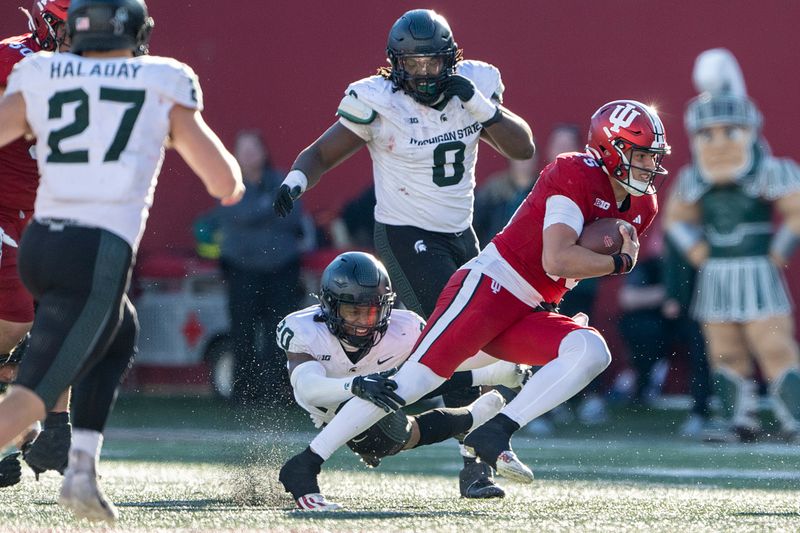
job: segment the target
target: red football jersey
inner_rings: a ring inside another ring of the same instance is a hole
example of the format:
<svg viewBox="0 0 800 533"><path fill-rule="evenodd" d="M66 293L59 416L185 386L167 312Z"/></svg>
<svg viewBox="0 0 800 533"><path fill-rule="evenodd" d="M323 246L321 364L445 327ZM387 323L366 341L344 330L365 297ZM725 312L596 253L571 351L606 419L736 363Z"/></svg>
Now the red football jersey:
<svg viewBox="0 0 800 533"><path fill-rule="evenodd" d="M545 302L558 303L567 291L574 286L575 281L548 275L542 267L543 227L547 199L554 195L561 195L569 198L577 204L584 216L584 226L600 218L617 218L625 220L634 225L640 236L648 228L658 211L656 195L630 196L630 205L623 211L619 210L609 178L594 159L584 153L568 153L561 155L544 169L534 187L503 230L494 237L493 242L504 259L533 287L541 294Z"/></svg>
<svg viewBox="0 0 800 533"><path fill-rule="evenodd" d="M33 143L21 138L0 149L0 210L11 212L23 211L27 215L32 212L39 180L38 168L32 151ZM15 64L28 55L41 50L30 33L5 39L0 42L0 87L4 88L7 84L7 79Z"/></svg>

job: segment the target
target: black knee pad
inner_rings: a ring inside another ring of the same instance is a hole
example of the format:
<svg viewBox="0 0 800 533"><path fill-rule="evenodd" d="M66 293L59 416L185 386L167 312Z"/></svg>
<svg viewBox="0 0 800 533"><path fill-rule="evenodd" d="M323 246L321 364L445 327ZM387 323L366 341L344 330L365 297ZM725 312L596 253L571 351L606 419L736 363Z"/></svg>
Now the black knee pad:
<svg viewBox="0 0 800 533"><path fill-rule="evenodd" d="M402 410L397 410L384 418L364 432L354 438L347 443L351 450L360 455L369 466L377 466L381 458L393 455L401 451L411 438L411 421Z"/></svg>
<svg viewBox="0 0 800 533"><path fill-rule="evenodd" d="M446 407L463 407L469 405L480 397L480 387L467 387L459 389L446 391L442 395L443 400Z"/></svg>

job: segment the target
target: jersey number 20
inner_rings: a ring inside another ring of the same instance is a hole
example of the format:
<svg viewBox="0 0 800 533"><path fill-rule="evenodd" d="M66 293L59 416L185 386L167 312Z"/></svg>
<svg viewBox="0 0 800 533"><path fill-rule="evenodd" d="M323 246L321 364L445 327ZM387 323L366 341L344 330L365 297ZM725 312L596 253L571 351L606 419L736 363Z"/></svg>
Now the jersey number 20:
<svg viewBox="0 0 800 533"><path fill-rule="evenodd" d="M60 148L61 141L80 134L86 130L89 125L89 96L82 88L73 90L57 92L49 100L48 119L61 119L64 105L77 102L74 121L57 130L51 132L47 141L51 151L47 159L47 163L89 163L89 150L76 150L68 152L62 152ZM118 161L122 152L129 142L132 130L144 103L145 97L145 91L100 87L100 100L129 105L122 117L120 124L112 142L104 157L104 162Z"/></svg>

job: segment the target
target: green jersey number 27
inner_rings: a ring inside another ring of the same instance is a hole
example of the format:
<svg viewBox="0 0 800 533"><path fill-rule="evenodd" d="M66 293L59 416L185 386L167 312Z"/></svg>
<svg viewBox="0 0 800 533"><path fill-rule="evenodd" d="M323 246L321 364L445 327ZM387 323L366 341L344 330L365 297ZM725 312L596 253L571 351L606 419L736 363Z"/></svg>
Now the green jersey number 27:
<svg viewBox="0 0 800 533"><path fill-rule="evenodd" d="M48 101L49 106L48 119L61 119L65 105L76 104L74 120L61 128L50 132L47 141L51 151L47 159L47 163L89 163L89 149L82 149L63 152L60 147L60 143L64 140L78 135L84 132L89 126L89 96L82 88L57 92ZM112 142L105 154L103 162L111 162L118 161L130 139L131 133L145 101L145 90L118 89L105 87L100 87L100 100L127 106Z"/></svg>

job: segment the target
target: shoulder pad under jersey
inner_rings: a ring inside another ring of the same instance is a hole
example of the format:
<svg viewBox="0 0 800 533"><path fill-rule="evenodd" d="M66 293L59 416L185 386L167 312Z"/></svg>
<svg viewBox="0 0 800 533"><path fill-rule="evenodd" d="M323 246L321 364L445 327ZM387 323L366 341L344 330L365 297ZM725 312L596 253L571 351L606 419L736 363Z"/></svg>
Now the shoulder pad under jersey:
<svg viewBox="0 0 800 533"><path fill-rule="evenodd" d="M339 105L336 114L352 122L360 124L369 124L373 122L377 116L377 112L364 102L359 99L355 91L351 91L344 96Z"/></svg>

